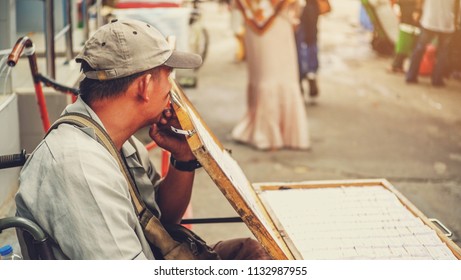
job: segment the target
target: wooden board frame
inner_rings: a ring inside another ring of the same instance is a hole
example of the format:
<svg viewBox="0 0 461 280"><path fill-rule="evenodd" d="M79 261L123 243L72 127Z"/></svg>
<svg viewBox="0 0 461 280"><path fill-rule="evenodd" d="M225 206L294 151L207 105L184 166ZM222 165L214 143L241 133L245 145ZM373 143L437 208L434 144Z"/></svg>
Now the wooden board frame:
<svg viewBox="0 0 461 280"><path fill-rule="evenodd" d="M210 154L199 135L196 128L192 122L190 114L193 114L198 117L205 128L223 153L228 153L223 147L220 142L206 125L200 117L198 113L175 81L171 80L173 86L170 94L173 107L183 130L189 131L190 135L186 137L188 143L197 159L227 199L236 212L239 214L243 221L273 259L283 260L294 259L293 255L285 243L282 237L276 228L271 218L263 206L259 198L249 182L248 183L252 196L263 216L265 223L259 219L252 210L248 202L236 188L229 177L226 174L220 165ZM265 228L268 223L270 228Z"/></svg>
<svg viewBox="0 0 461 280"><path fill-rule="evenodd" d="M170 94L173 108L179 120L182 129L189 132L186 138L193 153L206 171L247 226L273 259L286 260L301 259L301 255L284 231L282 227L269 208L265 206L264 201L260 198L259 194L266 191L277 191L285 189L314 188L358 187L381 186L393 193L398 199L414 216L418 217L428 226L435 231L437 235L453 253L457 259L461 259L461 249L436 226L413 204L385 179L347 180L323 181L308 181L292 183L257 183L253 184L247 180L251 197L262 214L264 222L255 214L247 200L236 188L221 166L210 154L200 136L191 118L191 114L194 114L205 128L215 143L223 153L228 154L220 142L203 121L198 113L175 81L171 78L172 88Z"/></svg>
<svg viewBox="0 0 461 280"><path fill-rule="evenodd" d="M381 186L392 192L403 205L406 208L416 217L420 218L424 224L434 230L443 243L450 249L457 259L461 259L461 249L450 239L435 225L412 203L389 182L385 179L363 179L361 180L352 180L318 181L308 181L292 183L277 183L273 182L267 183L254 183L253 185L257 193L261 193L267 191L278 191L288 189L302 189L325 188L350 187L360 187ZM296 259L300 259L301 255L295 247L292 241L288 237L284 237L287 245L292 251ZM273 221L279 230L283 230L283 226L275 219L273 218ZM268 210L272 218L277 216L272 214L270 210Z"/></svg>

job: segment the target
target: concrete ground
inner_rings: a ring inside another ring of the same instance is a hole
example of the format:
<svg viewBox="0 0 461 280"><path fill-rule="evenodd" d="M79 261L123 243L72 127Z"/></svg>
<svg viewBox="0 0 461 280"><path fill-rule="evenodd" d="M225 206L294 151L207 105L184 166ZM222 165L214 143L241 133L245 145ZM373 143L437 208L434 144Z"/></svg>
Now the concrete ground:
<svg viewBox="0 0 461 280"><path fill-rule="evenodd" d="M421 77L418 85L406 85L403 76L387 73L386 68L391 64L391 57L380 57L370 49L370 34L360 27L358 22L359 0L330 0L334 11L320 19L320 58L321 68L319 82L321 93L315 105L306 104L312 145L311 151L282 150L278 151L260 151L233 142L230 138L230 131L243 115L246 109L247 69L245 63L235 61L235 42L230 26L230 14L215 3L203 3L204 23L210 35L209 55L199 73L199 83L197 89L187 89L186 92L202 117L226 148L232 150L232 154L251 182L293 182L311 180L329 180L386 178L427 216L439 219L454 232L453 240L460 246L461 224L461 114L458 107L461 102L461 81L452 79L447 81L447 87L440 89L431 88L428 77ZM192 206L194 218L238 216L234 210L204 170L198 170L194 187ZM194 225L194 230L210 243L225 239L253 235L243 223L227 224ZM159 164L158 151L153 151L152 158ZM12 232L7 239L14 239Z"/></svg>
<svg viewBox="0 0 461 280"><path fill-rule="evenodd" d="M250 147L233 142L230 138L230 131L243 115L246 109L247 68L244 62L235 62L235 43L231 29L229 13L213 3L203 5L204 13L204 23L210 34L210 44L209 55L199 73L199 83L197 89L186 89L187 94L203 118L225 147L232 150L232 154L251 182L273 182L288 181L386 178L427 216L439 219L454 232L453 240L460 246L461 224L461 114L458 107L461 102L461 80L448 80L446 88L432 88L428 77L421 77L419 85L406 85L403 76L385 72L393 58L379 56L370 49L370 34L359 26L359 0L330 0L334 11L320 19L320 58L321 68L319 82L321 93L315 105L306 104L312 145L311 151L280 150L271 152L254 150ZM192 202L194 217L219 217L236 216L235 212L203 169L197 172ZM194 225L194 230L211 243L224 239L251 235L246 226L241 224Z"/></svg>

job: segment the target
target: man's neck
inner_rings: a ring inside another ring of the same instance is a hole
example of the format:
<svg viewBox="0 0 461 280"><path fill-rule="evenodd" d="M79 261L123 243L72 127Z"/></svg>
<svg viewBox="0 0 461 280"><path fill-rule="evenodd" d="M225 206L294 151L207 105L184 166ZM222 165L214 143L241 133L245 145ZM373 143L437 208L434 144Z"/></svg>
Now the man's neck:
<svg viewBox="0 0 461 280"><path fill-rule="evenodd" d="M123 145L139 128L139 124L136 119L136 112L121 99L118 99L113 101L100 101L96 102L90 106L98 116L118 150L120 150Z"/></svg>

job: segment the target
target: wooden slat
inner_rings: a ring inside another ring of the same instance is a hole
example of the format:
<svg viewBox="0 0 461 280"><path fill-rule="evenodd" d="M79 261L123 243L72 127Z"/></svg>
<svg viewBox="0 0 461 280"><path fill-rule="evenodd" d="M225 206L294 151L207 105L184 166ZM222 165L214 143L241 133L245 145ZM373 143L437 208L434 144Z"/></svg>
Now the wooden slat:
<svg viewBox="0 0 461 280"><path fill-rule="evenodd" d="M335 180L315 181L293 182L271 182L257 183L253 183L254 188L261 191L272 190L280 190L286 188L294 189L299 188L334 188L342 186L348 187L349 186L361 187L364 186L383 185L383 181L386 179L362 179L360 180Z"/></svg>

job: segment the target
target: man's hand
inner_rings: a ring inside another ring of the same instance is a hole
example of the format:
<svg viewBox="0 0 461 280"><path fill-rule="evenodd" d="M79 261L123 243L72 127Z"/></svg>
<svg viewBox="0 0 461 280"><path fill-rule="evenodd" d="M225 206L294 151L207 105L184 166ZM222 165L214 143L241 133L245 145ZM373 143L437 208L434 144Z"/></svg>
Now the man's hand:
<svg viewBox="0 0 461 280"><path fill-rule="evenodd" d="M184 135L178 134L171 130L171 126L177 128L181 128L180 124L177 117L172 109L169 108L164 110L160 119L158 123L154 123L151 127L149 133L151 138L156 142L158 146L170 152L175 159L179 161L187 161L195 159L195 157L192 152L186 140Z"/></svg>

